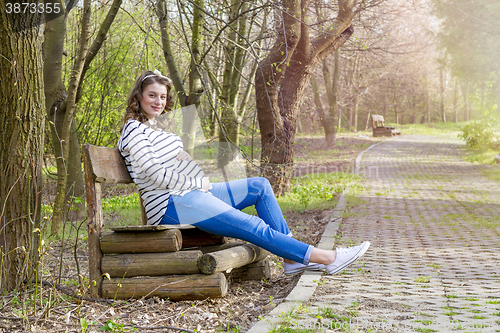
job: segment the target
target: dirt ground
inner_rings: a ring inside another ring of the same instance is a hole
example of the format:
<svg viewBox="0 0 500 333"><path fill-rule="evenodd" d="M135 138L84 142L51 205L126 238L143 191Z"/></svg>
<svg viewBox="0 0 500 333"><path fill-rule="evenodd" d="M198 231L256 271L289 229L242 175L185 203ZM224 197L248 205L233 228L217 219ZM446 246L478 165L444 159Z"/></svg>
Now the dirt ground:
<svg viewBox="0 0 500 333"><path fill-rule="evenodd" d="M187 332L245 332L286 297L298 281L299 276L288 277L283 274L281 260L273 255L271 263L273 275L269 280L261 281L232 282L227 296L220 299L209 299L201 301L181 301L177 302L156 298L122 301L117 301L112 304L98 301L82 301L67 296L61 291L49 285L44 285L41 291L29 288L25 293L0 296L0 332L84 332L98 332L99 329L117 332L178 332L180 327ZM356 136L340 137L334 149L325 147L321 138L299 138L296 145L297 167L296 176L312 172L352 171L352 167L358 154L371 144L376 143L377 139ZM78 283L78 271L82 277L87 276L88 256L85 239L80 244L68 243L62 251L60 242L47 249L47 254L44 259L45 268L52 273L45 278L51 282L58 282L54 277L59 276L60 256L63 252L61 275L61 283L65 289L74 292ZM305 213L284 212L295 238L313 245L318 243L328 220L329 212L309 211ZM30 305L34 299L43 300L35 313ZM25 305L24 314L21 308ZM178 327L173 329L167 327Z"/></svg>

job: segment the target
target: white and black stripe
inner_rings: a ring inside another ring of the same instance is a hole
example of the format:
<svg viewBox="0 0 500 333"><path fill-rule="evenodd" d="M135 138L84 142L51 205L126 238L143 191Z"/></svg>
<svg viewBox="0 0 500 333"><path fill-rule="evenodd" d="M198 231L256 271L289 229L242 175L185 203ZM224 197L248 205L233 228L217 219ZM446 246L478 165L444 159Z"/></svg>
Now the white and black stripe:
<svg viewBox="0 0 500 333"><path fill-rule="evenodd" d="M183 147L181 139L177 135L159 130L154 130L136 120L131 119L127 122L122 131L118 144L118 149L124 158L129 174L139 189L143 200L149 225L158 225L164 216L170 195L183 195L192 190L198 190L202 188L203 171L195 161L177 161L176 156Z"/></svg>

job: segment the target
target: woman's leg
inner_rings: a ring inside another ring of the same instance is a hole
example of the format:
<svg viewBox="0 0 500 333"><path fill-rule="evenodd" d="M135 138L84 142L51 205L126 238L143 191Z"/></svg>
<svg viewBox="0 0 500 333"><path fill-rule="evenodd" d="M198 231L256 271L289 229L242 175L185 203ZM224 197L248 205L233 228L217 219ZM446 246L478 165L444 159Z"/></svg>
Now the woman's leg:
<svg viewBox="0 0 500 333"><path fill-rule="evenodd" d="M264 190L258 190L258 181L245 192L244 186L240 186L236 183L228 182L228 184L222 183L226 190L215 187L217 195L221 196L221 200L210 193L197 191L190 192L183 196L172 196L166 213L161 224L192 224L201 229L219 235L237 238L248 241L286 259L307 265L309 261L326 265L327 271L331 274L337 273L344 269L362 256L370 246L370 242L364 242L358 246L347 248L339 248L335 251L318 249L289 237L289 231L273 193L271 198L267 190L267 185L263 186ZM243 208L253 204L257 205L258 213L263 216L267 221L260 218L243 213L234 207ZM273 209L275 203L278 209Z"/></svg>
<svg viewBox="0 0 500 333"><path fill-rule="evenodd" d="M213 188L210 192L216 197L231 206L239 210L254 205L258 215L265 223L269 225L275 230L287 235L291 235L290 231L268 180L262 177L256 177L252 178L244 179L212 184Z"/></svg>
<svg viewBox="0 0 500 333"><path fill-rule="evenodd" d="M250 242L286 259L306 264L308 263L313 247L294 239L279 231L259 217L246 214L217 198L210 193L197 191L192 191L182 196L171 196L167 211L162 221L162 224L192 224L202 230L219 235L241 239Z"/></svg>
<svg viewBox="0 0 500 333"><path fill-rule="evenodd" d="M210 192L215 196L235 208L241 210L250 206L255 205L258 216L274 229L289 236L292 236L275 196L270 183L266 178L260 177L243 179L220 183L213 183L213 188ZM289 267L295 262L288 259L284 259L285 263L285 271L300 271L305 268L302 264L294 268ZM322 269L322 266L313 265L307 269Z"/></svg>

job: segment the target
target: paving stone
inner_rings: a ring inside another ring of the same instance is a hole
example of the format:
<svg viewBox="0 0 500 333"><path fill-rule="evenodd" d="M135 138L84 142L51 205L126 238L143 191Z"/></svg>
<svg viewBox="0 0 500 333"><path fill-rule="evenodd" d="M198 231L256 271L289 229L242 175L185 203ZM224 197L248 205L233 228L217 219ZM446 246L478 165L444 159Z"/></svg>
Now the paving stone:
<svg viewBox="0 0 500 333"><path fill-rule="evenodd" d="M296 320L298 325L307 323L319 325L317 332L336 332L340 330L332 326L339 320L323 317L319 319L312 315L330 307L336 313L355 312L348 328L353 332L413 332L418 331L455 332L498 332L500 328L500 184L485 178L485 172L497 167L469 163L462 160L464 146L454 135L432 136L411 135L399 137L377 145L363 154L358 168L366 180L366 190L359 197L365 203L346 211L337 234L343 242L369 240L373 244L364 257L341 274L334 276L323 276L320 284L309 301L309 313Z"/></svg>

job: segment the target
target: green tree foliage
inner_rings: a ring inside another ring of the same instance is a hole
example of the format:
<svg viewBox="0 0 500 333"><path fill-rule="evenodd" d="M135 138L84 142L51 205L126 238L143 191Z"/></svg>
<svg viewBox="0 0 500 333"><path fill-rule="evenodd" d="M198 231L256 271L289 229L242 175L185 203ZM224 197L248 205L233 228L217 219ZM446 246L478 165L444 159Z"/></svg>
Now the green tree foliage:
<svg viewBox="0 0 500 333"><path fill-rule="evenodd" d="M445 51L449 59L449 66L453 75L474 85L482 108L494 109L498 103L500 92L500 59L498 55L500 51L500 42L498 38L500 31L500 2L489 0L463 1L443 0L434 0L434 8L436 16L441 20L441 32L437 34L439 44Z"/></svg>
<svg viewBox="0 0 500 333"><path fill-rule="evenodd" d="M151 7L141 3L129 4L130 8L126 6L119 12L98 55L90 65L82 90L82 95L77 107L76 117L79 140L80 142L103 146L115 146L119 137L121 124L125 108L125 102L136 76L146 69L158 69L163 73L167 73L156 31L147 31L154 13ZM94 22L100 23L106 14L106 7L101 10L96 10ZM68 34L66 44L69 49L74 42L75 36ZM74 20L69 23L71 29L77 29L78 22ZM129 10L133 16L128 15Z"/></svg>

